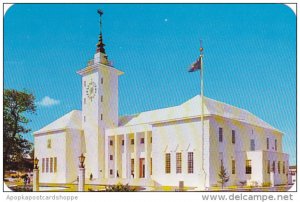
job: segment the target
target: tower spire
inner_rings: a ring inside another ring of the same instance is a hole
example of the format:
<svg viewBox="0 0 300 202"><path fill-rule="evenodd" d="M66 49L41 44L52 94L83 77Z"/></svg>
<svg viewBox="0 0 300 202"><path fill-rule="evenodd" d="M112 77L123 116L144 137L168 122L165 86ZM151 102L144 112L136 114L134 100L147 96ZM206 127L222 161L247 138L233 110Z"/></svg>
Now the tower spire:
<svg viewBox="0 0 300 202"><path fill-rule="evenodd" d="M96 53L104 53L105 55L105 47L104 49L105 44L103 43L102 28L102 19L103 11L100 9L98 9L97 12L99 14L100 18L100 29L99 40L97 44L97 48Z"/></svg>

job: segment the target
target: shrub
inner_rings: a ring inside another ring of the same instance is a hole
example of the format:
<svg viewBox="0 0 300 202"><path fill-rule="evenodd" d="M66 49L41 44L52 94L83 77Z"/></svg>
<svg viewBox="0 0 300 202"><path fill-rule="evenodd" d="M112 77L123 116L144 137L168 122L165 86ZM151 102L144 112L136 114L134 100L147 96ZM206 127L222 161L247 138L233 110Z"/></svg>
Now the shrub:
<svg viewBox="0 0 300 202"><path fill-rule="evenodd" d="M271 186L271 182L264 182L263 184L262 182L262 187L270 187Z"/></svg>
<svg viewBox="0 0 300 202"><path fill-rule="evenodd" d="M91 192L95 192L95 190L91 188L88 188L88 191Z"/></svg>
<svg viewBox="0 0 300 202"><path fill-rule="evenodd" d="M21 186L9 187L12 191L19 192L32 192L33 191L33 187L29 185L25 186Z"/></svg>
<svg viewBox="0 0 300 202"><path fill-rule="evenodd" d="M116 185L111 185L107 186L105 191L108 192L132 192L136 191L136 189L132 187L131 188L128 184L124 185L120 183Z"/></svg>
<svg viewBox="0 0 300 202"><path fill-rule="evenodd" d="M245 179L244 181L240 181L240 184L243 186L245 186L247 182Z"/></svg>
<svg viewBox="0 0 300 202"><path fill-rule="evenodd" d="M223 190L223 188L227 181L228 183L229 179L229 175L228 175L226 170L223 164L222 162L220 171L218 175L220 180L218 182L221 184L222 188Z"/></svg>

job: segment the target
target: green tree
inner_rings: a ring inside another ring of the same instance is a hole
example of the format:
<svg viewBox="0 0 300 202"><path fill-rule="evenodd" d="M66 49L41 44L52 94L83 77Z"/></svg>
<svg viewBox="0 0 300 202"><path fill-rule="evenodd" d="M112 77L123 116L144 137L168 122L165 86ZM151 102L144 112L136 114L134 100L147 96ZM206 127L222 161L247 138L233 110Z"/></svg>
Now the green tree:
<svg viewBox="0 0 300 202"><path fill-rule="evenodd" d="M221 184L222 188L223 190L223 188L225 184L225 183L229 181L229 175L228 177L227 172L223 164L223 161L221 164L221 168L219 173L218 176L220 180L218 182Z"/></svg>
<svg viewBox="0 0 300 202"><path fill-rule="evenodd" d="M32 150L32 144L22 136L31 131L28 127L27 129L26 126L30 121L30 120L26 115L35 113L36 111L35 99L34 95L25 91L19 91L11 89L4 89L4 95L3 106L4 104L3 119L4 124L3 127L3 150L4 170L17 168L22 167L24 161L23 156L28 153Z"/></svg>

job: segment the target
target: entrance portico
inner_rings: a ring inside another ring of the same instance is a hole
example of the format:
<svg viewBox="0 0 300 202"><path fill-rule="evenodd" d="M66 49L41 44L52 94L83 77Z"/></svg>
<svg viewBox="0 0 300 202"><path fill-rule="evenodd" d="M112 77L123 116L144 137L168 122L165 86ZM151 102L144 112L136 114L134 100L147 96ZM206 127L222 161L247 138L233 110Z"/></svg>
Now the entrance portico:
<svg viewBox="0 0 300 202"><path fill-rule="evenodd" d="M105 163L106 167L105 172L105 178L111 178L134 179L145 178L150 179L152 167L151 169L152 138L151 126L147 125L141 126L124 128L110 129L106 131L105 138Z"/></svg>

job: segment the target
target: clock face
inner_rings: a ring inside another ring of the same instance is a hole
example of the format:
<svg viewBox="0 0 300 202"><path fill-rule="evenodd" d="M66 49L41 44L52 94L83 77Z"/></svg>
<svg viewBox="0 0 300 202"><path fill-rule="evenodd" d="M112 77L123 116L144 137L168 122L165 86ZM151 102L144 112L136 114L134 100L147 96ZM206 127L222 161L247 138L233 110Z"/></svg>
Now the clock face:
<svg viewBox="0 0 300 202"><path fill-rule="evenodd" d="M96 94L97 88L96 83L92 81L88 84L88 85L86 89L86 94L88 98L92 101Z"/></svg>

